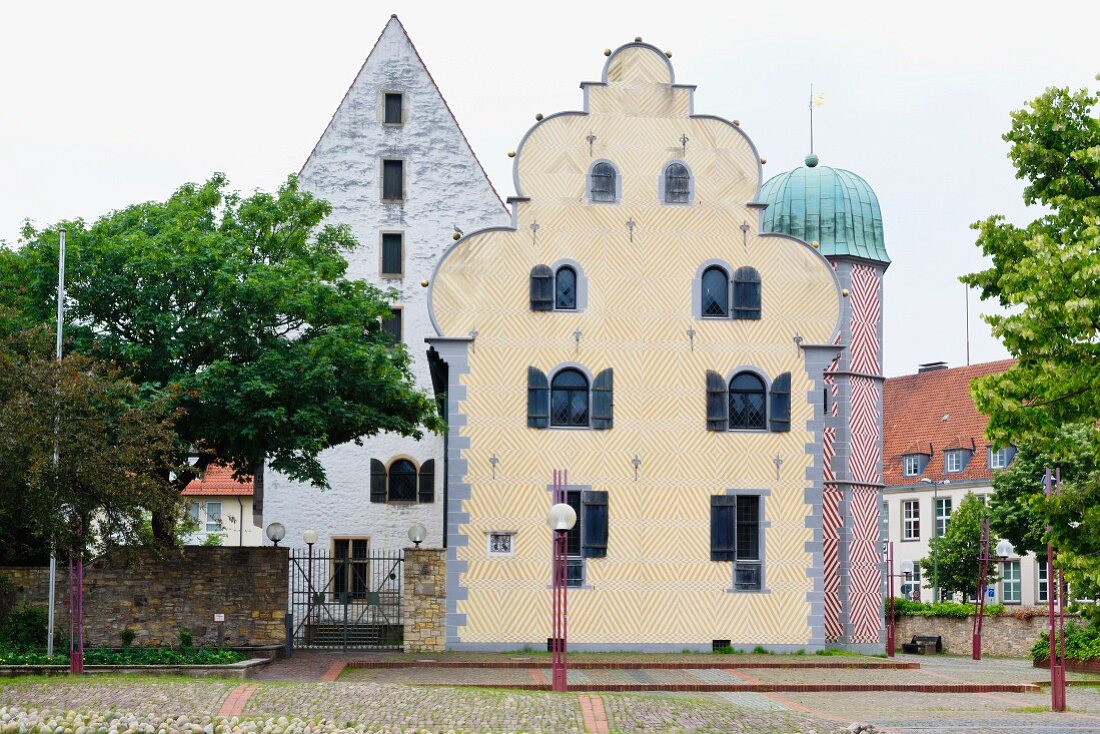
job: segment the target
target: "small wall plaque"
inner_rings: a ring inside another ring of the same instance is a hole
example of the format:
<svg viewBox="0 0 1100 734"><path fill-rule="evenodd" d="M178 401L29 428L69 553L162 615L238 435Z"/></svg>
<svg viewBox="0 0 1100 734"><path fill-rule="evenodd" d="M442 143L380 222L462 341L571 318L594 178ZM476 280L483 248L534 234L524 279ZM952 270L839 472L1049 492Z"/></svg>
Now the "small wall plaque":
<svg viewBox="0 0 1100 734"><path fill-rule="evenodd" d="M224 622L225 620L225 614L223 613L215 613L214 616L214 622Z"/></svg>

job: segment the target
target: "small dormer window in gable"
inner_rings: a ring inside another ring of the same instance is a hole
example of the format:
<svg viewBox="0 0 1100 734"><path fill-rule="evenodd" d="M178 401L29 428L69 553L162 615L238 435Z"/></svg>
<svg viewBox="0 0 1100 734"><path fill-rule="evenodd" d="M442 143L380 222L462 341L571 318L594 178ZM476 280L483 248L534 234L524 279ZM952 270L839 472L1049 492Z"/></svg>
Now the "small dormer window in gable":
<svg viewBox="0 0 1100 734"><path fill-rule="evenodd" d="M968 451L961 449L952 449L944 452L944 469L945 473L957 473L962 472L966 465L968 458Z"/></svg>
<svg viewBox="0 0 1100 734"><path fill-rule="evenodd" d="M590 200L594 202L615 202L617 198L617 173L615 167L607 162L598 162L592 167L590 175Z"/></svg>
<svg viewBox="0 0 1100 734"><path fill-rule="evenodd" d="M664 203L691 203L691 176L686 166L678 162L674 162L666 166L664 174Z"/></svg>
<svg viewBox="0 0 1100 734"><path fill-rule="evenodd" d="M403 94L398 92L388 92L384 94L384 123L387 125L401 125L403 122Z"/></svg>
<svg viewBox="0 0 1100 734"><path fill-rule="evenodd" d="M1015 450L1012 446L1000 449L990 449L989 458L989 469L1002 469L1007 467L1014 456Z"/></svg>
<svg viewBox="0 0 1100 734"><path fill-rule="evenodd" d="M918 477L921 472L921 456L918 454L910 454L903 457L903 475L907 477Z"/></svg>

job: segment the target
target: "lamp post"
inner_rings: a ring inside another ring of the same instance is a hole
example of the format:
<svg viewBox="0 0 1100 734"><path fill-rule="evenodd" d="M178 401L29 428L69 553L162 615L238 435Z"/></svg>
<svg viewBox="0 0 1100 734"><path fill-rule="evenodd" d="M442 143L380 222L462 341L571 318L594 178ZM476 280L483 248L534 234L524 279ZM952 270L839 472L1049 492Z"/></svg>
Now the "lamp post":
<svg viewBox="0 0 1100 734"><path fill-rule="evenodd" d="M312 583L312 551L313 545L318 541L318 534L316 530L312 529L308 529L303 532L302 537L307 546L307 617L307 624L312 624L312 618L313 590Z"/></svg>
<svg viewBox="0 0 1100 734"><path fill-rule="evenodd" d="M985 519L981 522L979 544L979 572L976 591L976 605L973 623L972 652L972 660L981 661L981 641L984 622L984 609L986 594L986 583L988 575L988 565L991 560L990 553L990 537L989 520ZM996 546L997 562L1003 563L1016 552L1010 541L1001 539Z"/></svg>
<svg viewBox="0 0 1100 734"><path fill-rule="evenodd" d="M894 579L900 576L907 580L913 575L914 563L908 559L901 562L900 566L901 574L894 574L894 545L891 540L886 547L887 555L888 585L889 589L888 604L886 615L887 649L887 657L894 657L896 648L895 627L895 602Z"/></svg>
<svg viewBox="0 0 1100 734"><path fill-rule="evenodd" d="M574 527L577 518L575 510L565 502L560 502L551 506L548 517L548 523L553 533L552 590L552 691L563 692L567 691L567 667L566 652L567 630L567 573L568 532Z"/></svg>
<svg viewBox="0 0 1100 734"><path fill-rule="evenodd" d="M1061 711L1066 710L1065 645L1063 630L1064 618L1064 587L1060 568L1056 584L1053 563L1053 546L1047 541L1047 581L1048 616L1049 660L1051 687L1051 711ZM1044 491L1048 498L1055 494L1061 494L1060 468L1052 480L1051 470L1047 467L1044 478ZM1058 617L1055 616L1054 594L1056 589L1058 593ZM1052 528L1049 524L1047 528L1048 536Z"/></svg>
<svg viewBox="0 0 1100 734"><path fill-rule="evenodd" d="M285 536L285 526L278 522L273 522L266 527L266 535L276 548L278 544Z"/></svg>
<svg viewBox="0 0 1100 734"><path fill-rule="evenodd" d="M937 519L938 509L938 487L950 484L950 480L946 479L936 482L930 479L922 477L919 481L933 486L933 539L931 543L931 547L933 558L933 603L941 601L938 580L938 544L934 538L940 537L938 533Z"/></svg>

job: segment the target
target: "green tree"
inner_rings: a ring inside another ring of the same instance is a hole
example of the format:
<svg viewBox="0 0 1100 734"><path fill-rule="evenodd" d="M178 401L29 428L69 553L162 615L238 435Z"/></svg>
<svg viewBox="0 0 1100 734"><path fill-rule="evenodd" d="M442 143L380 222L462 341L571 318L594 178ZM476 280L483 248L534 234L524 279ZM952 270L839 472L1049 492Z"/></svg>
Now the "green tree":
<svg viewBox="0 0 1100 734"><path fill-rule="evenodd" d="M977 379L971 389L978 408L991 419L986 435L998 445L1032 445L1057 459L1073 447L1062 426L1086 422L1093 427L1093 441L1100 412L1100 305L1100 123L1095 110L1098 97L1087 90L1072 92L1067 88L1050 88L1013 115L1011 128L1005 136L1018 177L1027 181L1023 199L1029 205L1042 205L1047 212L1023 228L1010 224L997 214L972 226L979 232L977 244L992 261L991 268L962 277L963 282L980 290L982 299L997 299L1010 313L985 317L1017 363L1005 372Z"/></svg>
<svg viewBox="0 0 1100 734"><path fill-rule="evenodd" d="M938 576L940 588L947 594L962 593L967 596L977 588L981 522L989 517L989 512L984 502L972 492L968 492L951 516L946 532L941 536L931 538L929 555L919 561L923 578L933 579L935 562L938 557ZM990 563L987 584L998 580L995 563Z"/></svg>
<svg viewBox="0 0 1100 734"><path fill-rule="evenodd" d="M164 400L177 414L178 446L173 464L182 466L185 452L198 450L199 463L175 475L174 483L181 488L216 458L232 466L238 476L262 471L263 462L296 479L326 487L326 475L317 455L326 448L386 431L419 438L424 428L441 428L433 400L415 387L405 346L393 343L381 326L395 295L346 277L345 253L358 245L346 227L322 224L332 207L300 189L293 175L273 194L258 192L244 198L228 191L225 177L216 175L202 185L185 184L166 201L140 204L109 214L88 227L81 221L64 223L68 231L67 281L73 349L114 361L138 385L147 399ZM0 254L0 304L11 307L10 327L49 321L53 312L57 261L57 226L40 231L27 226L18 250ZM159 535L171 530L158 523Z"/></svg>
<svg viewBox="0 0 1100 734"><path fill-rule="evenodd" d="M61 556L141 542L141 518L145 510L171 516L180 513L180 495L155 470L170 463L175 439L167 406L140 400L138 388L110 364L75 354L58 363L52 357L52 337L42 329L10 337L0 344L0 526L22 530L22 542L57 548ZM62 460L55 464L55 447Z"/></svg>

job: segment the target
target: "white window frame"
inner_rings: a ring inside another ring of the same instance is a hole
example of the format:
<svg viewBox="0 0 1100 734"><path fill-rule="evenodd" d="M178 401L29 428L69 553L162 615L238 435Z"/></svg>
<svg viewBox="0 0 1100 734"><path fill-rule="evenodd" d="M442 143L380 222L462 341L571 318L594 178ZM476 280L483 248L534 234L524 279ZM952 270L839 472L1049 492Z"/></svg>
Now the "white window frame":
<svg viewBox="0 0 1100 734"><path fill-rule="evenodd" d="M206 502L205 527L207 533L222 533L226 529L222 520L222 502L210 502ZM216 527L211 528L211 517L212 515L211 508L217 506Z"/></svg>
<svg viewBox="0 0 1100 734"><path fill-rule="evenodd" d="M513 531L497 531L495 530L486 532L486 551L488 556L493 557L506 557L513 556L515 552L515 537L516 533ZM508 550L494 550L494 538L508 538L507 542Z"/></svg>
<svg viewBox="0 0 1100 734"><path fill-rule="evenodd" d="M918 559L914 564L913 572L907 580L904 575L900 576L902 581L900 590L901 594L908 599L912 600L915 591L921 588L922 580L921 575L920 563Z"/></svg>
<svg viewBox="0 0 1100 734"><path fill-rule="evenodd" d="M962 472L965 464L963 450L949 450L944 452L944 469L945 473L958 473Z"/></svg>
<svg viewBox="0 0 1100 734"><path fill-rule="evenodd" d="M1022 600L1021 563L1019 559L1006 560L1003 564L1003 572L1001 582L1001 601L1005 604L1021 604ZM1009 569L1014 567L1015 571L1014 577L1010 578ZM1010 598L1010 589L1014 591L1014 598Z"/></svg>
<svg viewBox="0 0 1100 734"><path fill-rule="evenodd" d="M953 499L950 497L937 497L935 501L934 513L935 517L935 537L943 537L945 534L950 522L950 518L953 511ZM941 504L946 506L946 514L941 514Z"/></svg>
<svg viewBox="0 0 1100 734"><path fill-rule="evenodd" d="M920 475L920 456L916 454L903 455L903 475L907 477L916 477Z"/></svg>
<svg viewBox="0 0 1100 734"><path fill-rule="evenodd" d="M999 449L990 449L989 469L1002 469L1007 467L1010 461L1010 453L1011 449L1006 447Z"/></svg>
<svg viewBox="0 0 1100 734"><path fill-rule="evenodd" d="M902 511L901 515L902 525L902 541L920 541L920 509L919 500L902 500Z"/></svg>

